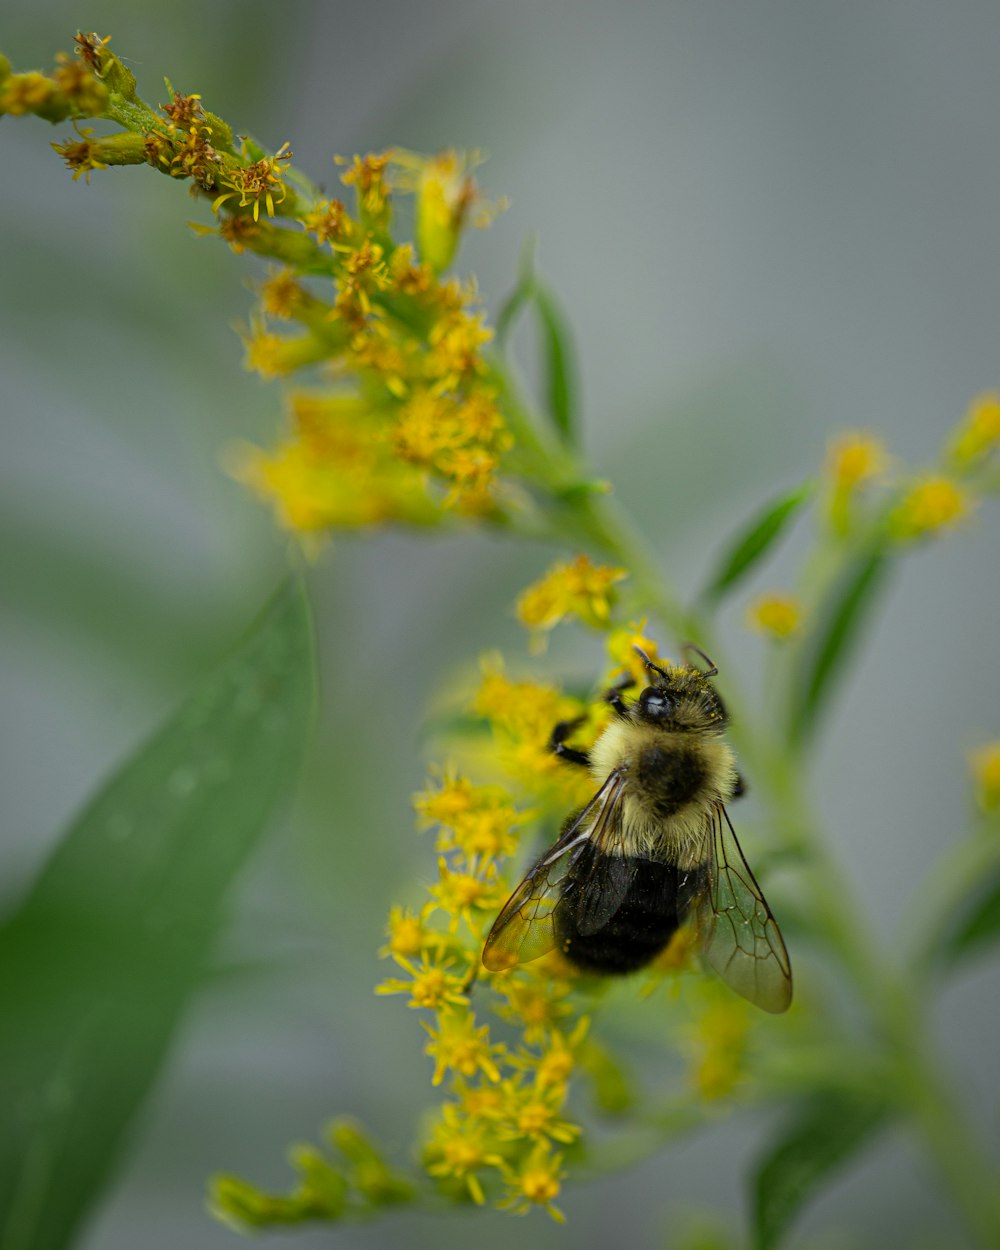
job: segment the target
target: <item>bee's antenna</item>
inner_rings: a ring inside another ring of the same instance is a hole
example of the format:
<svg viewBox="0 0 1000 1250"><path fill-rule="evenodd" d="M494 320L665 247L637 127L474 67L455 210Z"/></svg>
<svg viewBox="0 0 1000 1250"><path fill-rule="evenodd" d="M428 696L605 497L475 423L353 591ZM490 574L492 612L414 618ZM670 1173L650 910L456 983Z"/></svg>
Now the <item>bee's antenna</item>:
<svg viewBox="0 0 1000 1250"><path fill-rule="evenodd" d="M668 675L664 669L653 662L643 649L637 645L633 645L633 650L637 653L644 663L646 667L651 673L655 673L662 677L664 680L668 680Z"/></svg>
<svg viewBox="0 0 1000 1250"><path fill-rule="evenodd" d="M689 661L689 666L693 668L703 676L708 677L714 677L718 672L718 666L708 657L704 651L692 643L689 642L684 644L682 649L685 654L692 653L703 661L708 667L705 669L700 669Z"/></svg>

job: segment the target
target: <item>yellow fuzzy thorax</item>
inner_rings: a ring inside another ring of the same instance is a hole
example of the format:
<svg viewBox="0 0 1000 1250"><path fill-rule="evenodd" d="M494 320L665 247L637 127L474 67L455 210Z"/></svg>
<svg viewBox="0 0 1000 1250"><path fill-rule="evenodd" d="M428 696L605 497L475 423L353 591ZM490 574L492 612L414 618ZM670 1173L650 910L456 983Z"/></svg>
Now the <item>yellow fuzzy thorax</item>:
<svg viewBox="0 0 1000 1250"><path fill-rule="evenodd" d="M707 856L706 839L711 826L707 817L714 804L727 802L735 790L737 774L733 752L727 743L714 734L670 731L653 726L618 719L607 726L590 751L591 773L600 786L615 769L624 767L626 771L625 787L619 804L620 822L608 849L622 854L670 860L682 869L694 867L704 862ZM697 754L704 773L704 781L696 793L678 812L666 819L654 812L651 800L637 781L633 765L639 754L648 746Z"/></svg>

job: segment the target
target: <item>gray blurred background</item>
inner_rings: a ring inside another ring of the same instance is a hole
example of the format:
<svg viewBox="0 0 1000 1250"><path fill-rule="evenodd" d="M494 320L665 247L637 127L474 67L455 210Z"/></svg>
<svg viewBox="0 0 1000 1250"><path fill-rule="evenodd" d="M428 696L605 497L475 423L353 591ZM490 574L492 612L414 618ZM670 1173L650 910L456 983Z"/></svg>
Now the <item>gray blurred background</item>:
<svg viewBox="0 0 1000 1250"><path fill-rule="evenodd" d="M461 254L494 310L513 282L523 236L538 232L540 266L573 318L582 370L587 445L684 590L694 589L723 539L764 497L814 471L830 436L843 427L876 427L906 462L928 461L975 391L998 386L1000 9L992 3L605 3L600 0L427 0L423 3L147 3L4 0L0 44L18 68L46 67L79 27L111 35L151 101L166 99L162 75L274 149L290 138L299 165L333 187L332 155L390 146L487 148L482 182L513 207ZM0 905L16 899L71 813L243 626L285 567L286 543L265 511L220 470L220 452L233 437L271 441L280 424L280 391L243 373L233 323L246 315L251 264L185 228L208 210L147 170L116 170L74 185L47 144L70 130L29 119L0 124L0 366L3 439L0 555L4 821ZM189 1016L123 1175L83 1237L85 1250L225 1250L236 1238L203 1213L204 1176L221 1168L282 1188L286 1143L314 1137L328 1115L349 1111L401 1148L431 1091L415 1014L371 994L386 907L433 868L429 845L413 835L408 795L423 782L425 709L445 679L469 670L482 649L521 646L510 603L553 555L471 535L436 542L392 535L338 543L312 570L324 689L320 731L294 809L242 879L218 973ZM890 944L924 871L961 831L966 811L965 751L1000 732L996 667L998 514L983 507L966 530L908 561L824 732L814 791L879 937ZM745 1114L628 1174L567 1193L568 1229L492 1215L397 1217L375 1227L303 1232L269 1240L274 1247L505 1246L524 1236L535 1246L671 1245L693 1209L738 1226L745 1166L767 1125ZM961 1242L913 1147L892 1136L809 1211L795 1244L953 1246ZM985 1130L996 1140L998 970L981 962L962 975L935 1010L936 1031ZM759 695L762 646L742 630L743 595L726 613L726 642ZM592 643L569 637L553 650L554 665L588 678L598 663ZM787 585L805 539L790 542L757 585Z"/></svg>

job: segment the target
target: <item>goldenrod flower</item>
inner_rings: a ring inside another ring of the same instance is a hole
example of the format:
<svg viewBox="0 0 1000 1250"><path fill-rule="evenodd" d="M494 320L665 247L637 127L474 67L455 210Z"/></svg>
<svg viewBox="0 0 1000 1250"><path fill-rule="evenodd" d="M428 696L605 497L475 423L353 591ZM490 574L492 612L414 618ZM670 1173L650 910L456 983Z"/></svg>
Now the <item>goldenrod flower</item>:
<svg viewBox="0 0 1000 1250"><path fill-rule="evenodd" d="M589 1016L584 1015L579 1017L572 1031L567 1035L555 1028L549 1030L544 1047L539 1054L525 1061L525 1066L533 1069L536 1088L543 1090L552 1087L565 1087L578 1061L578 1053L585 1040L590 1024Z"/></svg>
<svg viewBox="0 0 1000 1250"><path fill-rule="evenodd" d="M575 1140L581 1133L579 1126L558 1117L566 1096L566 1086L551 1083L543 1088L535 1084L525 1084L520 1077L503 1080L500 1086L501 1098L500 1113L497 1119L497 1132L501 1139L512 1141L530 1140L537 1141L555 1140L567 1144Z"/></svg>
<svg viewBox="0 0 1000 1250"><path fill-rule="evenodd" d="M474 1201L481 1206L486 1200L477 1172L498 1162L496 1147L487 1124L466 1114L456 1104L445 1104L441 1110L441 1118L435 1124L425 1148L425 1168L430 1175L443 1179L455 1179L463 1182Z"/></svg>
<svg viewBox="0 0 1000 1250"><path fill-rule="evenodd" d="M953 479L942 475L928 475L911 487L896 506L889 520L890 530L896 538L905 541L920 539L957 525L968 515L973 503L966 489Z"/></svg>
<svg viewBox="0 0 1000 1250"><path fill-rule="evenodd" d="M287 141L270 157L263 157L246 166L241 166L222 174L222 182L232 189L217 196L212 203L212 212L218 212L222 205L238 195L240 208L253 204L253 220L258 221L261 202L263 198L269 216L275 216L275 202L280 205L287 196L287 187L284 182L285 171L282 166L291 160L293 154Z"/></svg>
<svg viewBox="0 0 1000 1250"><path fill-rule="evenodd" d="M504 1175L508 1188L508 1194L502 1205L519 1214L525 1214L534 1206L542 1206L556 1222L564 1222L564 1214L552 1204L560 1191L560 1183L565 1174L562 1169L563 1155L552 1153L551 1147L546 1142L539 1142L527 1157L516 1168L504 1167Z"/></svg>
<svg viewBox="0 0 1000 1250"><path fill-rule="evenodd" d="M385 175L386 167L393 154L389 151L381 154L355 155L348 168L341 176L341 181L346 185L353 185L357 195L359 215L365 227L374 230L384 230L388 227L391 208L389 193ZM336 164L346 164L345 158L335 157Z"/></svg>
<svg viewBox="0 0 1000 1250"><path fill-rule="evenodd" d="M960 472L968 469L981 461L1000 444L1000 394L994 392L982 393L974 399L963 419L953 433L947 444L947 455L952 465Z"/></svg>
<svg viewBox="0 0 1000 1250"><path fill-rule="evenodd" d="M693 1024L686 1029L687 1048L691 1056L690 1079L703 1099L718 1100L727 1097L743 1077L747 1043L751 1025L749 1006L745 1001L730 995L716 997L713 989L709 989L711 997L707 1006Z"/></svg>
<svg viewBox="0 0 1000 1250"><path fill-rule="evenodd" d="M799 631L802 625L802 613L800 605L794 597L780 593L770 593L759 596L747 609L747 622L749 627L778 641L783 641Z"/></svg>
<svg viewBox="0 0 1000 1250"><path fill-rule="evenodd" d="M517 602L517 617L524 626L535 631L549 631L566 618L575 617L593 628L608 629L614 598L612 587L627 576L625 569L594 564L584 553L572 561L553 565L542 578L524 591Z"/></svg>
<svg viewBox="0 0 1000 1250"><path fill-rule="evenodd" d="M659 655L657 642L645 634L647 620L643 618L626 626L613 629L607 637L606 648L613 665L608 679L609 685L628 675L638 687L646 686L648 674L643 661L635 648L640 649L656 663L663 664L669 662Z"/></svg>
<svg viewBox="0 0 1000 1250"><path fill-rule="evenodd" d="M432 1084L439 1086L448 1070L470 1078L481 1072L491 1081L500 1082L500 1072L496 1062L506 1054L506 1048L501 1044L491 1044L489 1040L489 1025L476 1026L475 1018L469 1011L445 1010L438 1015L437 1027L423 1024L431 1039L425 1047L425 1052L436 1061Z"/></svg>
<svg viewBox="0 0 1000 1250"><path fill-rule="evenodd" d="M410 974L412 979L407 981L397 978L389 978L376 987L376 994L383 995L402 993L410 993L410 999L407 1005L413 1008L437 1010L447 1004L458 1004L467 1001L466 977L460 977L449 971L450 963L439 964L429 963L425 957L418 966L402 955L394 955L396 962Z"/></svg>
<svg viewBox="0 0 1000 1250"><path fill-rule="evenodd" d="M416 213L415 236L421 258L436 274L446 269L453 259L460 235L471 213L472 224L480 228L488 225L502 205L491 204L484 200L470 172L482 159L480 154L445 151L429 157L398 149L392 155L392 163L398 170L393 179L394 186L411 191L416 195Z"/></svg>
<svg viewBox="0 0 1000 1250"><path fill-rule="evenodd" d="M970 768L976 789L976 799L983 812L992 813L1000 810L1000 740L986 744L970 755Z"/></svg>
<svg viewBox="0 0 1000 1250"><path fill-rule="evenodd" d="M443 856L439 861L439 882L428 889L434 905L450 917L450 926L455 926L461 919L472 927L474 912L495 912L502 904L506 895L506 886L494 880L488 880L474 872L454 871Z"/></svg>
<svg viewBox="0 0 1000 1250"><path fill-rule="evenodd" d="M392 955L406 958L421 954L431 943L431 935L424 922L423 917L402 906L395 905L391 907L386 930L389 940L386 946L379 951L380 955Z"/></svg>
<svg viewBox="0 0 1000 1250"><path fill-rule="evenodd" d="M884 443L880 438L860 431L850 431L833 440L828 447L825 474L829 484L826 507L830 522L836 533L846 534L851 526L854 497L862 486L879 478L886 472L889 462Z"/></svg>
<svg viewBox="0 0 1000 1250"><path fill-rule="evenodd" d="M852 490L864 483L875 479L884 473L888 465L888 458L883 439L861 431L851 431L839 436L830 443L827 454L826 472L835 490Z"/></svg>
<svg viewBox="0 0 1000 1250"><path fill-rule="evenodd" d="M525 968L523 976L496 978L494 988L507 1002L497 1010L500 1016L522 1025L524 1041L530 1045L543 1045L562 1020L571 1015L574 1009L567 999L572 987L569 981L551 977L547 970L535 975L533 968Z"/></svg>
<svg viewBox="0 0 1000 1250"><path fill-rule="evenodd" d="M559 721L571 721L587 714L588 710L581 701L565 697L555 686L513 681L506 676L499 657L491 656L483 660L483 679L472 709L492 722L496 735L498 758L503 766L531 792L543 796L551 796L553 791L565 801L586 801L593 789L590 779L582 773L566 769L551 752L548 745L552 729Z"/></svg>
<svg viewBox="0 0 1000 1250"><path fill-rule="evenodd" d="M346 207L342 201L336 199L319 202L303 216L303 226L322 244L342 245L355 235L357 228L356 224L347 212Z"/></svg>

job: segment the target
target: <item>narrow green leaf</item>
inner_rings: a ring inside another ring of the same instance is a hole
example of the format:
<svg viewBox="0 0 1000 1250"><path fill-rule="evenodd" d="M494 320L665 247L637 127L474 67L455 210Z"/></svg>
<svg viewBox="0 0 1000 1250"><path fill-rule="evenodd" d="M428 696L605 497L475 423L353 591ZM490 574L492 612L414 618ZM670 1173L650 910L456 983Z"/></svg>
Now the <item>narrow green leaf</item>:
<svg viewBox="0 0 1000 1250"><path fill-rule="evenodd" d="M798 511L814 492L814 484L809 481L771 501L742 528L727 548L702 593L702 600L710 603L718 600L738 583L766 554Z"/></svg>
<svg viewBox="0 0 1000 1250"><path fill-rule="evenodd" d="M778 1135L756 1164L752 1182L753 1194L754 1250L775 1250L798 1212L833 1172L869 1143L888 1117L887 1107L883 1103L860 1097L827 1094L810 1099L802 1105L798 1114Z"/></svg>
<svg viewBox="0 0 1000 1250"><path fill-rule="evenodd" d="M966 899L963 906L941 948L935 955L946 963L952 964L969 957L974 957L990 946L1000 941L1000 874L995 873L991 880L982 883L972 896Z"/></svg>
<svg viewBox="0 0 1000 1250"><path fill-rule="evenodd" d="M810 734L832 688L833 680L848 657L887 574L889 563L882 548L864 551L852 562L832 589L822 609L812 638L803 651L802 662L793 691L789 722L789 741L802 741Z"/></svg>
<svg viewBox="0 0 1000 1250"><path fill-rule="evenodd" d="M545 391L548 411L563 440L569 444L576 443L578 422L576 407L577 388L575 366L575 356L568 324L550 291L536 282L534 293L534 303L540 320L542 353L545 370Z"/></svg>
<svg viewBox="0 0 1000 1250"><path fill-rule="evenodd" d="M314 686L309 608L301 585L292 581L278 593L243 641L146 745L122 766L67 831L23 903L0 929L0 1107L0 1244L7 1250L57 1250L69 1243L92 1202L110 1178L137 1109L151 1086L186 1002L203 974L228 887L295 778L311 720Z"/></svg>
<svg viewBox="0 0 1000 1250"><path fill-rule="evenodd" d="M505 350L510 334L522 311L528 304L532 296L533 280L526 281L522 279L514 289L501 307L497 317L496 326L497 340L501 350Z"/></svg>
<svg viewBox="0 0 1000 1250"><path fill-rule="evenodd" d="M575 358L569 326L551 291L539 281L534 268L534 239L528 238L522 251L519 282L502 306L497 317L497 340L501 351L505 351L514 326L524 310L533 307L538 319L540 335L540 352L544 376L544 394L546 410L562 439L572 445L577 433L577 384Z"/></svg>

